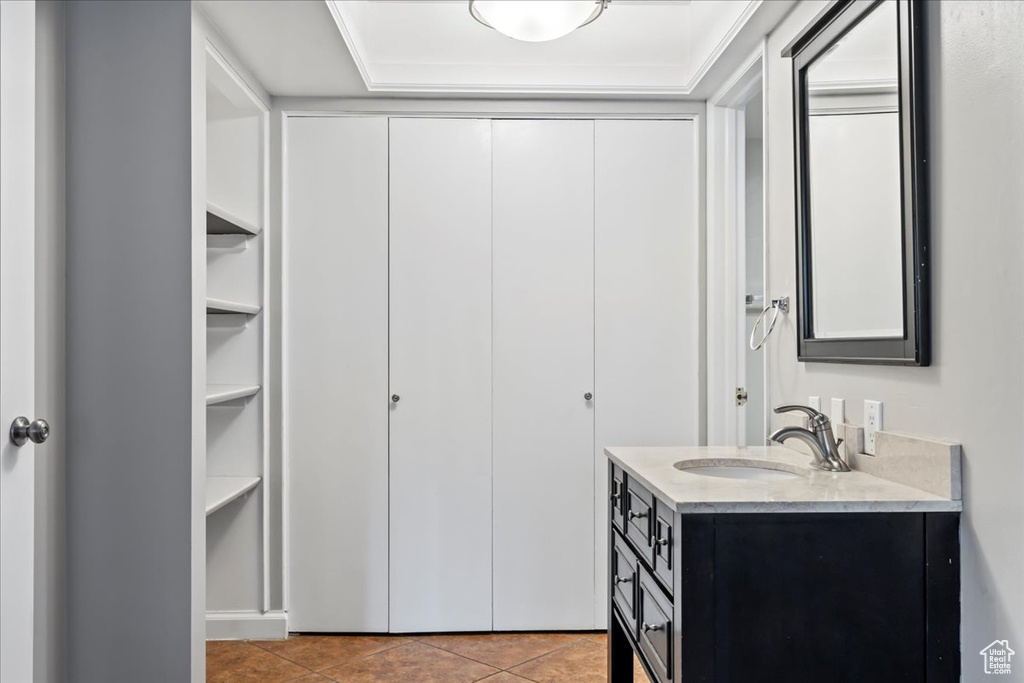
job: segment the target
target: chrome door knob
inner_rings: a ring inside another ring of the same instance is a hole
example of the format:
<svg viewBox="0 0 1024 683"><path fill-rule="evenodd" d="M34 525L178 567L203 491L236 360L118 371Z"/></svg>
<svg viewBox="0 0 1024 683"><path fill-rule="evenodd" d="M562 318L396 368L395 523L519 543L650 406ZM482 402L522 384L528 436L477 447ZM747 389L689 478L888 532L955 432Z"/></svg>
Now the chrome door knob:
<svg viewBox="0 0 1024 683"><path fill-rule="evenodd" d="M17 446L22 446L29 440L36 444L41 444L46 441L50 434L50 428L47 422L42 419L37 419L31 422L25 416L20 416L13 421L10 430L10 439Z"/></svg>
<svg viewBox="0 0 1024 683"><path fill-rule="evenodd" d="M395 403L399 402L401 397L397 394L393 394L391 397L391 401Z"/></svg>
<svg viewBox="0 0 1024 683"><path fill-rule="evenodd" d="M589 401L593 399L593 394L590 392L586 392L584 395L584 400Z"/></svg>

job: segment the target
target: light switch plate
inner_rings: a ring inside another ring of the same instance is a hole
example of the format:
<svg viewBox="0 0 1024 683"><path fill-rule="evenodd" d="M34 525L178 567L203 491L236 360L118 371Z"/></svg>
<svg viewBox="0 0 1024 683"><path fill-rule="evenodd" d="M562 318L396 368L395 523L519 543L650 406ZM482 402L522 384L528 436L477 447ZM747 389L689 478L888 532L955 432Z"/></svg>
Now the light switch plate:
<svg viewBox="0 0 1024 683"><path fill-rule="evenodd" d="M813 409L819 412L821 411L821 398L817 396L808 396L808 406ZM804 418L804 423L805 427L810 428L810 417Z"/></svg>
<svg viewBox="0 0 1024 683"><path fill-rule="evenodd" d="M831 398L831 404L830 419L833 424L834 425L846 424L845 405L845 399L839 398Z"/></svg>
<svg viewBox="0 0 1024 683"><path fill-rule="evenodd" d="M876 441L875 437L877 432L883 429L883 405L881 401L876 401L866 400L864 403L864 424L865 452L871 455L875 455L876 451Z"/></svg>

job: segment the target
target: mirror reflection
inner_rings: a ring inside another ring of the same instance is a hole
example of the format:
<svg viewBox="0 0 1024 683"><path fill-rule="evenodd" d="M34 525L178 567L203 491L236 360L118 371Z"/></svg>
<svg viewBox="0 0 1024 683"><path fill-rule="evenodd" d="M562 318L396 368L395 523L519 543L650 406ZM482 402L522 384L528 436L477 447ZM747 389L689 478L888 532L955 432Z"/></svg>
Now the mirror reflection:
<svg viewBox="0 0 1024 683"><path fill-rule="evenodd" d="M806 68L806 79L809 209L813 336L817 338L885 338L904 336L904 290L899 98L898 85L899 66L897 12L895 0L885 0L830 48Z"/></svg>

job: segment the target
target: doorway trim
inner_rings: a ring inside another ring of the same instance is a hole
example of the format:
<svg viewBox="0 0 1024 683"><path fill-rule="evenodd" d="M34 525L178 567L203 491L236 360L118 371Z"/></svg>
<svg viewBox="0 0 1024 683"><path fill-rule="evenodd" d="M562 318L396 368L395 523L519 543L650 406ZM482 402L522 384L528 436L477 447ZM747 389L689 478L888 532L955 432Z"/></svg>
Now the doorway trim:
<svg viewBox="0 0 1024 683"><path fill-rule="evenodd" d="M768 101L765 52L768 44L765 39L742 65L708 101L707 120L707 326L707 443L712 446L744 445L740 436L745 430L745 419L737 404L736 389L745 385L745 311L743 305L745 213L745 106L761 92L764 109ZM763 219L764 253L764 285L768 282L768 233ZM769 153L767 136L763 135L763 170L767 169ZM768 357L766 353L764 368L764 389L768 396ZM768 194L762 190L763 216L768 216ZM764 419L767 426L768 405L766 400ZM767 116L762 116L763 128L767 128ZM766 187L767 174L763 173L764 183Z"/></svg>
<svg viewBox="0 0 1024 683"><path fill-rule="evenodd" d="M36 410L35 375L35 240L36 222L35 191L36 175L36 2L1 2L0 7L0 227L0 270L0 309L5 317L0 335L0 367L3 383L0 393L0 421L5 432L0 440L0 681L35 681L35 585L35 535L36 449L31 442L18 447L5 433L15 416ZM13 312L23 312L22 317L10 317Z"/></svg>

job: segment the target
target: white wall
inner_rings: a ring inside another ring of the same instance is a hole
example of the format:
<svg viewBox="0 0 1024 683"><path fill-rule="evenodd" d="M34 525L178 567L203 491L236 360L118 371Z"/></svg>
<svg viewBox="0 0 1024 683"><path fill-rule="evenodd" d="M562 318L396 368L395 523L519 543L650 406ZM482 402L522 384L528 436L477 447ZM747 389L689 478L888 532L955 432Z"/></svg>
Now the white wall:
<svg viewBox="0 0 1024 683"><path fill-rule="evenodd" d="M290 112L294 111L419 116L444 115L488 118L492 115L496 118L537 115L546 118L612 117L633 118L656 117L660 115L673 116L691 114L702 120L706 108L704 102L691 100L594 100L494 99L360 98L305 97L274 97L274 111Z"/></svg>
<svg viewBox="0 0 1024 683"><path fill-rule="evenodd" d="M1008 639L1019 653L1024 640L1024 437L1020 432L1024 408L1024 276L1024 179L1024 2L950 1L928 5L932 191L933 363L928 369L797 363L795 315L785 319L769 347L771 403L804 402L809 395L846 398L848 420L861 423L864 398L885 401L885 428L895 431L958 441L963 444L965 513L962 526L963 680L983 681L979 650L994 639ZM784 46L826 5L823 1L801 3L768 39L768 148L774 150L769 162L770 295L795 295L795 226L792 147L791 62L779 56ZM886 558L865 558L883 564Z"/></svg>
<svg viewBox="0 0 1024 683"><path fill-rule="evenodd" d="M64 461L67 434L64 412L64 250L65 226L64 195L64 4L54 0L42 0L36 4L36 230L36 403L34 415L47 419L53 431L46 443L36 447L35 554L35 676L38 683L55 683L66 679L64 663L66 578L65 570Z"/></svg>

